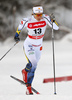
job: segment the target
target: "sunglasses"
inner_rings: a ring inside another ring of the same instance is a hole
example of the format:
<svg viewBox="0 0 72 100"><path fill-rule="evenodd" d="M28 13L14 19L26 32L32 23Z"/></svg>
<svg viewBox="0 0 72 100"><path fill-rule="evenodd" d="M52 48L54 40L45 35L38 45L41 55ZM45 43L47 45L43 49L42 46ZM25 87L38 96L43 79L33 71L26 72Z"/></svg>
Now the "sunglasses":
<svg viewBox="0 0 72 100"><path fill-rule="evenodd" d="M44 14L37 14L33 13L37 16L42 16Z"/></svg>

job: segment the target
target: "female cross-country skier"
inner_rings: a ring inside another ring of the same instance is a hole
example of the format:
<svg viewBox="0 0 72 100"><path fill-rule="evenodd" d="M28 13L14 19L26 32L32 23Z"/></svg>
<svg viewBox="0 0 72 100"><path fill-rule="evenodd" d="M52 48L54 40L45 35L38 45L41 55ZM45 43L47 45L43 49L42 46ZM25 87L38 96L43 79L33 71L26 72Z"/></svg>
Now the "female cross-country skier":
<svg viewBox="0 0 72 100"><path fill-rule="evenodd" d="M27 59L28 63L27 63L25 68L22 70L23 80L26 84L27 82L26 87L27 87L26 94L28 95L33 94L32 89L31 91L31 87L34 76L35 71L39 60L41 55L42 47L42 43L46 28L47 24L48 25L52 28L52 21L53 23L53 29L58 30L59 28L55 20L53 20L53 18L45 14L43 14L43 7L39 5L38 6L34 6L32 10L32 12L33 12L31 17L29 18L23 18L20 23L18 27L14 38L16 42L20 41L19 35L22 29L26 27L28 32L28 35L24 42L23 48L24 48L25 55Z"/></svg>

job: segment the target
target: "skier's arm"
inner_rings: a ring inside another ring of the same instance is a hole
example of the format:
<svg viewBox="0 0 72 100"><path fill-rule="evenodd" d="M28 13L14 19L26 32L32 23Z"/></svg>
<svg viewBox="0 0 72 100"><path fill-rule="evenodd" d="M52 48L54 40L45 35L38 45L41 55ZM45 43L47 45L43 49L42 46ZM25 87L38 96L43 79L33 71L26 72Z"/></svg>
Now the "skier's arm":
<svg viewBox="0 0 72 100"><path fill-rule="evenodd" d="M48 25L52 28L52 22L53 20L49 17L51 16L45 15L44 16L44 17ZM58 30L59 28L57 23L54 19L53 25L53 29Z"/></svg>
<svg viewBox="0 0 72 100"><path fill-rule="evenodd" d="M19 35L22 29L26 27L27 25L28 19L27 18L23 18L18 27L17 26L17 30L14 38L16 42L20 41Z"/></svg>

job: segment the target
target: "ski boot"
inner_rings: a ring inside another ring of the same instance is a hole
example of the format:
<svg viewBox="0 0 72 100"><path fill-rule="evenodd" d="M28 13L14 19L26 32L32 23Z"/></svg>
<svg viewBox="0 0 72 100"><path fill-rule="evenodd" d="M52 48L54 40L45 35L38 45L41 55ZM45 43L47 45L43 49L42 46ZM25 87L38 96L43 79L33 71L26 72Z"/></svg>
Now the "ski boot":
<svg viewBox="0 0 72 100"><path fill-rule="evenodd" d="M28 84L26 92L26 95L33 95L32 88L31 90L31 86L32 85Z"/></svg>

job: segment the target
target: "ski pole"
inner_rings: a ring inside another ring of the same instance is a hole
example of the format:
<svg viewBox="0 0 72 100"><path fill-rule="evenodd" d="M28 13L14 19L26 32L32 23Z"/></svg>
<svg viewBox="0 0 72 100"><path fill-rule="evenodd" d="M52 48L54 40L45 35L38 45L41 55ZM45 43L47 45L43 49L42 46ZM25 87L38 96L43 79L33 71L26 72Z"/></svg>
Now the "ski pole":
<svg viewBox="0 0 72 100"><path fill-rule="evenodd" d="M53 25L53 21L52 23L52 44L53 56L53 67L54 79L54 94L56 94L56 87L55 74L55 60L54 47L54 36Z"/></svg>
<svg viewBox="0 0 72 100"><path fill-rule="evenodd" d="M16 42L5 54L0 58L0 62L8 53L8 52L12 50L12 48L19 42Z"/></svg>

